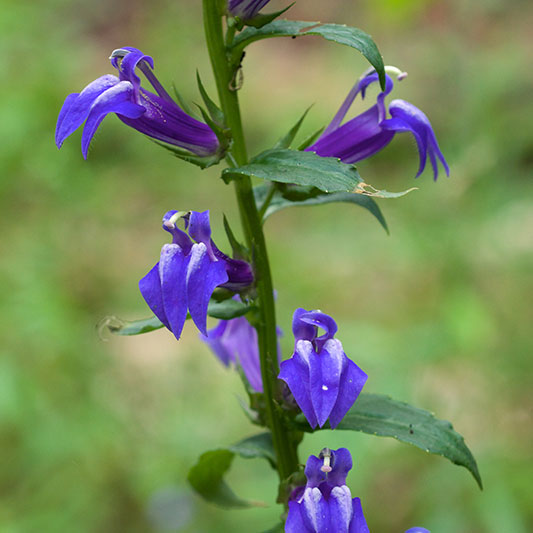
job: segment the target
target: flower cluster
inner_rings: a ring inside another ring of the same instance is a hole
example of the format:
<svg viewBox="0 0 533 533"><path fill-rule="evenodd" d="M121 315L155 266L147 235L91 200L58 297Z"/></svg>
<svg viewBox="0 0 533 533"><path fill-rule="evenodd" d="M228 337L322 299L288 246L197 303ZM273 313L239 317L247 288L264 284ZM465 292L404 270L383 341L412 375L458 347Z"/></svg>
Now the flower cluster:
<svg viewBox="0 0 533 533"><path fill-rule="evenodd" d="M105 75L93 81L80 92L68 95L59 114L56 129L56 143L59 149L66 138L85 122L82 137L82 155L86 158L91 141L103 119L110 113L115 113L122 122L148 136L159 141L185 149L198 156L214 155L221 148L216 134L208 125L194 118L183 111L170 96L153 73L154 63L151 57L132 47L122 47L111 54L111 65L117 69L119 76ZM152 85L157 94L143 89L136 69L140 70Z"/></svg>
<svg viewBox="0 0 533 533"><path fill-rule="evenodd" d="M259 274L254 280L254 270L248 261L231 258L219 250L211 238L209 211L178 212L172 209L163 216L163 229L172 235L172 242L163 245L158 263L139 281L140 293L157 318L179 339L188 315L201 333L201 338L224 365L240 367L251 390L261 394L258 411L266 405L269 418L265 424L275 434L275 417L280 416L280 428L275 448L279 467L284 444L290 442L293 420L280 406L283 398L292 404L296 403L312 428L322 427L328 422L331 429L337 428L359 396L369 376L344 353L342 343L335 337L338 327L332 317L318 310L296 309L293 316L294 351L290 358L280 363L277 378L285 383L283 392L274 382L276 373L274 327L274 314L257 312L251 324L246 315L222 321L207 331L208 306L216 288L224 288L223 296L252 300L259 311L267 298L272 297L272 288ZM188 114L170 96L153 73L154 60L136 48L125 47L114 51L110 59L119 76L103 75L82 90L67 97L59 114L56 130L56 144L60 148L66 138L84 123L81 144L84 158L99 125L108 114L115 113L122 122L153 139L170 146L177 155L185 153L189 161L206 158L218 162L232 148L230 128L219 128L225 117L199 86L212 118L204 113L205 123ZM358 94L364 99L368 88L378 80L378 73L371 69L361 76L324 132L306 149L323 157L335 157L350 164L371 156L387 146L397 133L408 132L415 138L419 154L418 178L429 161L437 180L440 162L448 175L449 170L428 118L420 109L403 100L385 101L395 84L387 73L385 89L377 94L376 103L364 112L345 122L346 116ZM306 485L295 489L289 499L285 533L369 533L359 498L353 498L345 480L353 464L350 453L345 447L333 451L325 447L318 456L309 456L305 467ZM259 26L270 16L257 14L270 0L228 0L226 10L217 2L216 13L229 17L227 43L221 43L223 58L236 31L246 24ZM252 324L262 321L261 326L272 334L260 359L258 333ZM291 472L298 470L295 447L294 459L279 469L282 479L292 479ZM249 257L257 261L259 247L265 244L253 234L249 240ZM156 93L143 89L138 72L142 72ZM405 533L430 533L425 528L416 527ZM396 73L399 81L406 75L389 66L388 73ZM252 195L250 209L259 217ZM270 398L262 391L275 390ZM236 251L240 245L232 240L232 245ZM270 381L263 383L262 376L268 376ZM278 344L278 363L282 357ZM240 212L246 218L246 208Z"/></svg>
<svg viewBox="0 0 533 533"><path fill-rule="evenodd" d="M318 456L310 455L305 466L306 486L295 490L289 502L289 510L284 533L324 533L328 532L351 533L369 533L359 498L352 498L350 490L346 484L346 478L352 467L352 460L350 452L345 448L331 450L324 448Z"/></svg>
<svg viewBox="0 0 533 533"><path fill-rule="evenodd" d="M409 132L414 136L418 149L420 161L417 177L424 171L428 157L432 166L435 180L438 176L437 158L441 161L447 175L449 175L449 168L440 149L430 122L426 115L419 109L410 103L399 99L393 100L388 107L391 118L387 118L387 107L384 98L392 92L394 84L392 78L386 74L386 89L378 94L376 103L366 111L342 124L345 117L355 99L360 92L363 99L369 86L378 81L378 73L371 71L360 78L350 92L333 119L316 142L305 149L324 157L329 156L336 157L347 163L354 163L373 155L388 145L396 133ZM389 71L393 70L399 73L399 81L407 75L390 66Z"/></svg>
<svg viewBox="0 0 533 533"><path fill-rule="evenodd" d="M164 325L179 339L188 311L194 323L203 334L207 335L206 325L208 304L215 287L222 287L237 291L247 288L253 281L251 266L244 261L229 258L216 247L211 238L211 231L209 219L209 211L201 212L192 211L188 213L169 211L163 216L163 228L171 234L173 239L171 244L165 244L162 248L159 261L139 283L140 290L149 307ZM180 219L184 221L188 234L176 226Z"/></svg>
<svg viewBox="0 0 533 533"><path fill-rule="evenodd" d="M357 365L346 356L340 341L334 338L337 328L335 321L329 316L319 311L310 311L300 308L295 311L293 318L293 332L295 339L295 350L293 356L281 364L279 378L286 382L295 399L308 421L311 427L323 426L329 417L331 428L335 428L339 423L358 397L368 377ZM325 334L318 336L318 328L324 329Z"/></svg>
<svg viewBox="0 0 533 533"><path fill-rule="evenodd" d="M353 498L350 490L346 483L347 476L352 467L352 458L350 452L345 447L334 450L325 447L318 456L309 456L305 467L306 485L295 489L291 495L289 502L289 510L284 533L370 533L364 516L360 499ZM420 527L409 528L405 533L431 533L427 529Z"/></svg>

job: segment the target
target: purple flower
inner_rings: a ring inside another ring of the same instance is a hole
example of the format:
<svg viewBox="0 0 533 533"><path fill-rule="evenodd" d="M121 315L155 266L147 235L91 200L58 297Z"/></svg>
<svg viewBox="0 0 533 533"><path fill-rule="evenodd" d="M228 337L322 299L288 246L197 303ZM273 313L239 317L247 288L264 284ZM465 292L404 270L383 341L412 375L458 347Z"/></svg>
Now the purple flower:
<svg viewBox="0 0 533 533"><path fill-rule="evenodd" d="M397 99L392 101L388 107L391 118L387 118L387 109L384 98L393 90L393 82L390 76L386 74L386 89L378 94L376 103L366 111L341 125L356 96L360 93L363 99L369 85L378 81L378 75L374 70L360 78L350 92L332 121L316 142L306 149L324 157L329 156L336 157L347 163L354 163L371 156L389 144L396 133L410 132L416 140L420 161L417 177L424 171L428 157L433 168L435 181L438 175L437 157L441 162L448 176L449 168L440 149L429 119L421 110L408 102ZM401 73L398 77L400 81L407 74ZM388 67L389 71L400 72L393 67Z"/></svg>
<svg viewBox="0 0 533 533"><path fill-rule="evenodd" d="M244 316L229 320L220 320L217 326L207 332L207 336L203 335L199 337L206 343L221 362L226 366L233 364L241 367L249 384L254 391L261 393L263 392L263 387L260 364L258 340L257 332ZM280 356L280 351L278 346L278 360ZM282 335L278 329L278 336Z"/></svg>
<svg viewBox="0 0 533 533"><path fill-rule="evenodd" d="M229 0L228 5L229 13L234 16L241 18L243 20L248 20L254 17L270 0Z"/></svg>
<svg viewBox="0 0 533 533"><path fill-rule="evenodd" d="M298 404L312 428L318 426L322 427L329 417L331 428L335 428L358 397L368 377L356 364L347 357L339 340L333 338L338 326L331 317L319 311L308 311L300 308L295 311L293 318L293 331L295 338L295 352L291 358L281 363L279 378L285 381ZM324 329L325 333L319 337L318 328Z"/></svg>
<svg viewBox="0 0 533 533"><path fill-rule="evenodd" d="M420 527L413 527L406 531L405 533L430 533L430 531L424 528Z"/></svg>
<svg viewBox="0 0 533 533"><path fill-rule="evenodd" d="M352 466L352 459L349 451L345 448L331 450L324 448L318 457L312 455L308 458L305 469L307 483L303 489L295 492L291 498L285 529L285 533L369 533L359 498L352 498L350 490L346 484L346 477Z"/></svg>
<svg viewBox="0 0 533 533"><path fill-rule="evenodd" d="M146 135L159 141L185 149L199 156L207 156L215 154L220 146L217 136L209 126L185 113L169 95L152 72L154 66L153 59L135 48L126 47L113 51L110 62L118 71L119 76L105 75L92 82L80 92L68 95L59 114L56 129L56 143L59 149L66 138L85 122L82 137L82 154L86 159L90 143L98 127L107 114L115 112L121 121ZM141 81L136 72L137 67L150 82L157 94L141 89Z"/></svg>
<svg viewBox="0 0 533 533"><path fill-rule="evenodd" d="M163 228L173 235L172 244L166 244L162 247L160 260L139 283L141 293L150 308L161 322L179 339L188 312L201 333L206 334L207 309L210 298L215 288L219 286L237 291L249 286L254 281L250 265L244 261L231 259L220 251L211 240L211 230L209 220L209 211L184 213L169 210L163 218ZM176 223L180 218L184 219L188 234L177 227Z"/></svg>

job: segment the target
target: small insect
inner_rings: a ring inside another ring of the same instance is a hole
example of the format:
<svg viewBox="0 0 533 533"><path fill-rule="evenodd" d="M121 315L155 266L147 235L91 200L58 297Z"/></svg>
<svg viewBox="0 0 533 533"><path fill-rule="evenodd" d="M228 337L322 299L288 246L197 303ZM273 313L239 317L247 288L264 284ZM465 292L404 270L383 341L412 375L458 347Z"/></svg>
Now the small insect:
<svg viewBox="0 0 533 533"><path fill-rule="evenodd" d="M411 424L409 424L409 432L410 434L414 434L413 425Z"/></svg>

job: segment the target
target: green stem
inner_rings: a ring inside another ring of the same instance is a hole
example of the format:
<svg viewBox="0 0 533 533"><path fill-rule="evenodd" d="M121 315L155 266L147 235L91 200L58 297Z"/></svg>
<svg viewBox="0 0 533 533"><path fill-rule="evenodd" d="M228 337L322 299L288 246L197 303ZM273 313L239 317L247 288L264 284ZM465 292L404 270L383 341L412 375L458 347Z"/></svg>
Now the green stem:
<svg viewBox="0 0 533 533"><path fill-rule="evenodd" d="M259 210L258 211L258 215L261 221L262 220L263 220L266 212L274 195L276 191L276 186L274 182L270 182L269 189L267 194Z"/></svg>
<svg viewBox="0 0 533 533"><path fill-rule="evenodd" d="M284 480L299 468L294 436L285 426L276 409L274 401L274 394L278 389L278 380L279 366L277 356L277 342L275 308L273 288L267 251L261 222L255 202L251 181L247 176L234 181L241 220L246 241L252 255L256 284L259 319L256 325L258 336L261 372L264 391L265 411L268 425L272 435L280 480ZM240 166L247 164L248 159L237 93L230 88L234 73L230 67L224 43L221 4L218 0L203 0L204 27L209 54L215 78L221 106L233 137L232 154L235 163Z"/></svg>

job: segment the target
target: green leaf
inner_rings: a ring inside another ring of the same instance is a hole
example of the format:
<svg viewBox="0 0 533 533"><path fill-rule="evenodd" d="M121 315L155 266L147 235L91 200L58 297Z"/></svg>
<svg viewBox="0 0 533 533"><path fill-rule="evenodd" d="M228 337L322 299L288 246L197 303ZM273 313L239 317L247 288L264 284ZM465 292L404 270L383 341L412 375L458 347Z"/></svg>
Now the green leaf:
<svg viewBox="0 0 533 533"><path fill-rule="evenodd" d="M274 469L276 462L271 433L265 432L242 440L227 449L244 458L265 458Z"/></svg>
<svg viewBox="0 0 533 533"><path fill-rule="evenodd" d="M247 260L248 254L245 247L240 243L239 243L234 234L225 215L223 215L223 223L226 234L229 242L232 249L233 258L243 260Z"/></svg>
<svg viewBox="0 0 533 533"><path fill-rule="evenodd" d="M154 316L144 319L133 321L125 321L113 316L103 318L99 326L100 331L106 328L110 332L117 335L128 336L136 335L150 332L164 327L160 320ZM229 299L218 301L213 299L209 301L208 310L208 315L214 318L225 320L230 320L244 315L254 307L237 300ZM190 315L187 315L187 319L190 319Z"/></svg>
<svg viewBox="0 0 533 533"><path fill-rule="evenodd" d="M271 22L290 9L296 2L292 2L288 7L272 13L259 14L252 18L244 21L243 25L252 26L256 28L260 28Z"/></svg>
<svg viewBox="0 0 533 533"><path fill-rule="evenodd" d="M201 455L198 461L190 470L187 479L195 491L206 500L212 503L228 508L244 508L253 506L255 503L238 498L226 483L223 478L226 473L230 468L235 454L227 449L221 449L207 452Z"/></svg>
<svg viewBox="0 0 533 533"><path fill-rule="evenodd" d="M103 318L98 328L101 330L107 328L109 332L117 335L128 336L141 334L150 332L164 327L157 317L153 316L149 318L133 321L125 321L113 316Z"/></svg>
<svg viewBox="0 0 533 533"><path fill-rule="evenodd" d="M216 154L211 156L197 156L187 151L171 145L168 145L164 143L154 139L150 139L151 141L168 150L174 155L180 159L193 164L200 167L200 168L205 169L217 164L221 160L220 156Z"/></svg>
<svg viewBox="0 0 533 533"><path fill-rule="evenodd" d="M320 136L324 130L326 128L322 127L304 139L300 145L298 146L297 150L301 151L304 150L316 141Z"/></svg>
<svg viewBox="0 0 533 533"><path fill-rule="evenodd" d="M276 212L289 207L323 205L325 204L342 202L355 204L368 210L378 221L388 234L388 227L380 208L372 198L364 195L345 192L329 193L324 193L314 188L309 188L307 195L303 194L297 197L288 198L284 192L277 190L272 197L267 208L264 213L263 221ZM254 187L254 194L258 208L262 205L270 189L268 185Z"/></svg>
<svg viewBox="0 0 533 533"><path fill-rule="evenodd" d="M202 82L198 70L197 72L197 82L199 90L210 117L217 125L221 127L224 125L225 121L224 115L222 111L214 102L209 96Z"/></svg>
<svg viewBox="0 0 533 533"><path fill-rule="evenodd" d="M378 436L392 437L400 441L411 444L427 452L445 457L455 464L465 467L470 471L482 490L482 483L477 464L472 454L466 445L463 437L454 430L450 422L437 419L432 413L400 401L396 401L385 395L371 394L361 394L354 405L335 429L358 431ZM299 415L296 419L296 427L302 431L313 432L303 415Z"/></svg>
<svg viewBox="0 0 533 533"><path fill-rule="evenodd" d="M238 300L231 299L227 299L223 301L218 301L210 300L208 307L208 315L212 317L224 320L228 320L239 317L244 315L254 307L250 306Z"/></svg>
<svg viewBox="0 0 533 533"><path fill-rule="evenodd" d="M316 187L326 192L352 191L362 180L354 166L342 163L339 159L331 157L321 157L312 152L303 152L292 150L283 149L279 150L269 150L262 153L252 159L249 164L242 167L232 168L227 168L223 171L222 176L226 182L244 176L255 177L271 181Z"/></svg>
<svg viewBox="0 0 533 533"><path fill-rule="evenodd" d="M270 433L263 433L243 440L228 448L209 451L201 455L197 462L190 470L188 474L188 481L198 494L208 501L227 508L244 508L254 506L265 506L260 502L256 502L239 499L223 479L230 467L236 454L244 458L266 458L272 466L275 458Z"/></svg>
<svg viewBox="0 0 533 533"><path fill-rule="evenodd" d="M172 86L176 99L180 107L188 114L196 118L198 117L196 111L190 106L186 100L178 90L175 84L173 82Z"/></svg>
<svg viewBox="0 0 533 533"><path fill-rule="evenodd" d="M276 20L260 28L248 27L236 36L232 44L233 61L239 64L243 49L253 42L263 39L275 37L297 37L307 35L318 35L327 40L351 47L361 52L364 56L377 71L382 89L385 90L385 73L383 59L376 45L370 36L360 29L337 24L324 24L317 22L294 21L288 20Z"/></svg>
<svg viewBox="0 0 533 533"><path fill-rule="evenodd" d="M305 118L312 106L309 106L298 121L285 136L280 139L272 149L288 149L293 141L299 130Z"/></svg>

